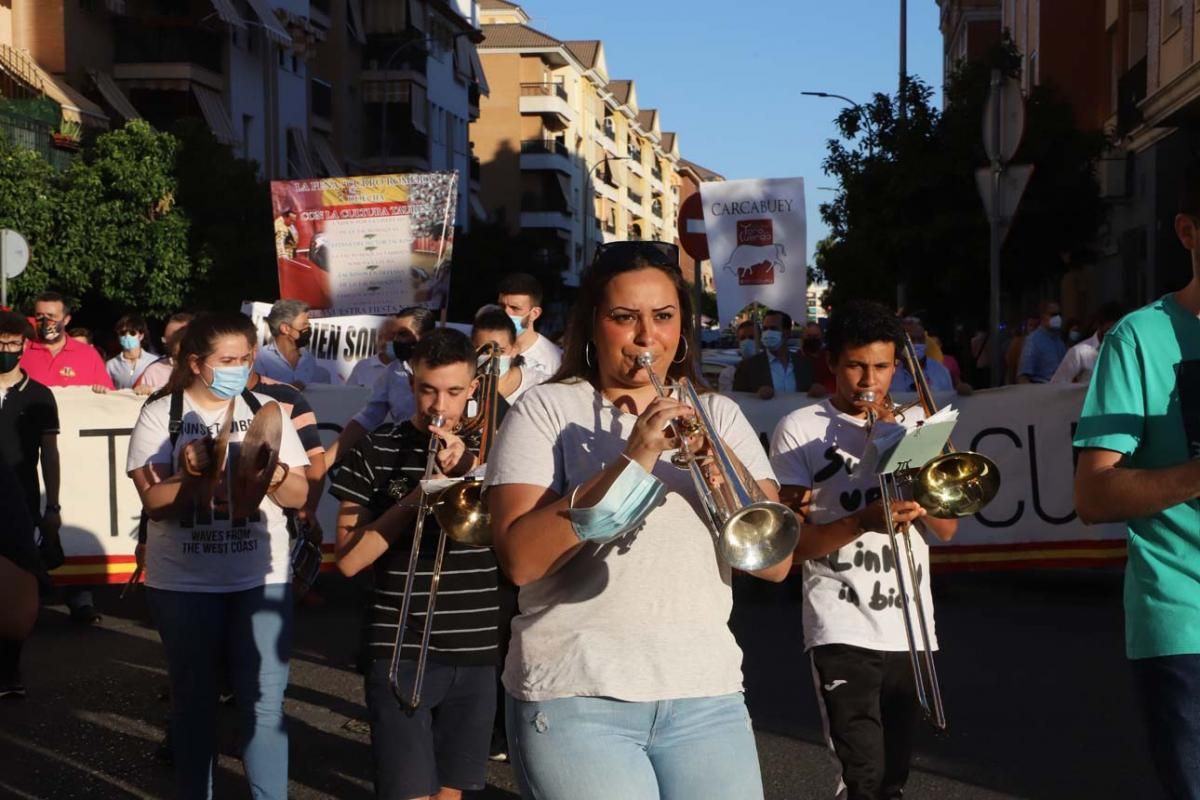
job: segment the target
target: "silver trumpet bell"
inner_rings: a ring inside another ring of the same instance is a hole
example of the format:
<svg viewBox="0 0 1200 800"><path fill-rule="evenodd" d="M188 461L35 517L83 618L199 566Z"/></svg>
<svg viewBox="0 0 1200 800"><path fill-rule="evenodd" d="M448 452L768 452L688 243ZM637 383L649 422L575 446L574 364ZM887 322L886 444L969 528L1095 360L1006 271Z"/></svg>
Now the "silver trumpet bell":
<svg viewBox="0 0 1200 800"><path fill-rule="evenodd" d="M695 410L696 416L685 421L672 421L672 427L680 443L679 451L672 457L672 463L690 471L709 526L717 538L718 551L722 559L733 568L749 572L760 570L789 557L798 544L801 526L796 514L784 504L769 500L741 463L731 456L704 408L694 387L688 379L682 378L675 384L683 395L681 399ZM659 396L670 397L669 392L652 368L653 356L644 352L638 359L638 364L645 368ZM696 450L688 440L698 436L704 439L706 445ZM718 480L710 481L710 476L717 476Z"/></svg>

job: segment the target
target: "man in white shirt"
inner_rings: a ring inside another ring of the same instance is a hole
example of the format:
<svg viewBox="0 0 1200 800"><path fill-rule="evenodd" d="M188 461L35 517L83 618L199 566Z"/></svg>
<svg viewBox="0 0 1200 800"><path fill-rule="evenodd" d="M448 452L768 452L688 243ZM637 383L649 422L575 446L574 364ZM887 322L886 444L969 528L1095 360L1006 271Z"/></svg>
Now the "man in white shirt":
<svg viewBox="0 0 1200 800"><path fill-rule="evenodd" d="M388 367L395 362L392 346L398 331L404 328L401 318L394 316L382 323L377 333L376 354L368 358L362 359L355 364L345 384L352 386L373 387L379 378L388 371Z"/></svg>
<svg viewBox="0 0 1200 800"><path fill-rule="evenodd" d="M1051 378L1050 383L1072 383L1089 384L1098 357L1100 346L1104 336L1123 316L1123 308L1118 303L1106 303L1098 311L1096 321L1096 331L1091 337L1080 342L1070 349Z"/></svg>
<svg viewBox="0 0 1200 800"><path fill-rule="evenodd" d="M523 356L526 364L543 373L552 376L558 371L562 358L561 349L548 339L535 331L535 324L542 314L543 289L540 282L533 276L526 273L511 273L501 280L498 289L498 303L512 320L517 330L516 354Z"/></svg>
<svg viewBox="0 0 1200 800"><path fill-rule="evenodd" d="M264 377L291 385L300 390L313 383L332 383L329 371L320 365L307 348L311 339L312 333L307 304L299 300L281 299L274 304L266 319L269 329L274 341L259 350L253 371Z"/></svg>

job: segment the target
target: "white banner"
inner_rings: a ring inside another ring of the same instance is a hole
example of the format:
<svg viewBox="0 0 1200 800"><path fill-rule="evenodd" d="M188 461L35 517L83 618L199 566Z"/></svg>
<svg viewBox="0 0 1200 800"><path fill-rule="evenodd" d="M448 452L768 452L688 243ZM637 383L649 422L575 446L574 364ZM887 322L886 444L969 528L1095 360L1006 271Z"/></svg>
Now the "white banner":
<svg viewBox="0 0 1200 800"><path fill-rule="evenodd" d="M1081 409L1084 388L1070 385L1010 386L965 397L941 397L939 403L951 403L961 411L953 441L960 449L979 451L995 461L1003 478L1000 494L979 516L963 520L951 547L941 548L934 562L993 566L1062 565L1112 563L1123 555L1124 525L1083 526L1074 513L1072 502L1073 453L1070 441ZM87 582L121 581L130 573L140 506L134 486L124 472L129 436L143 400L126 391L97 396L85 387L55 388L61 424L63 544L70 559L55 575L60 580ZM335 439L343 424L363 405L369 392L363 388L311 386L304 392L316 412L326 446ZM789 411L813 401L801 395L782 395L768 401L741 394L734 396L765 443L780 419ZM333 543L336 502L326 494L318 511L328 546Z"/></svg>
<svg viewBox="0 0 1200 800"><path fill-rule="evenodd" d="M312 334L308 349L314 355L321 366L327 369L336 384L344 384L358 360L376 356L379 329L385 325L389 317L368 315L317 317L309 315ZM272 306L263 302L243 303L242 313L250 317L259 329L259 347L273 342L266 320Z"/></svg>
<svg viewBox="0 0 1200 800"><path fill-rule="evenodd" d="M807 306L806 254L807 250L804 178L710 181L700 185L705 227L714 274L721 323L727 325L748 303L755 302L789 313L798 324L805 322Z"/></svg>

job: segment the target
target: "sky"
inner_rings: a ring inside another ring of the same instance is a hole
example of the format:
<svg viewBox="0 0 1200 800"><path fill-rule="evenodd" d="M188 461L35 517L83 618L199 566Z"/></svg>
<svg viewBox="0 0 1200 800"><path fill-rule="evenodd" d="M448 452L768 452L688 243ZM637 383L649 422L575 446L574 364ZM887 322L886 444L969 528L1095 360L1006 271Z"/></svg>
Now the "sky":
<svg viewBox="0 0 1200 800"><path fill-rule="evenodd" d="M819 203L832 198L833 181L820 171L828 139L837 135L833 120L845 104L836 100L801 96L801 91L826 91L866 103L875 92L895 93L899 71L899 0L742 0L734 3L709 0L606 0L600 4L565 0L517 0L531 18L530 25L559 39L602 39L611 79L634 79L640 108L658 108L663 130L678 132L681 156L729 178L805 177L809 254L827 231L818 214ZM939 90L935 102L940 103L942 48L936 0L908 1L908 72Z"/></svg>

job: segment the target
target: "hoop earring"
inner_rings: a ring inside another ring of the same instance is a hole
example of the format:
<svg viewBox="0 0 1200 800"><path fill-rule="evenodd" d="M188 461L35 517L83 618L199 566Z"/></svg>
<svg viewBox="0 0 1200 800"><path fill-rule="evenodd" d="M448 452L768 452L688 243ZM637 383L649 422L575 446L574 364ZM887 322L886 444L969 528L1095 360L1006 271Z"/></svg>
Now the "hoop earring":
<svg viewBox="0 0 1200 800"><path fill-rule="evenodd" d="M590 340L585 343L585 363L589 369L594 366L592 362L591 353L591 348L593 344Z"/></svg>
<svg viewBox="0 0 1200 800"><path fill-rule="evenodd" d="M687 359L688 355L688 342L685 337L681 337L681 341L684 348L684 352L682 357L677 359L673 359L672 363L676 364L680 364L684 363Z"/></svg>

